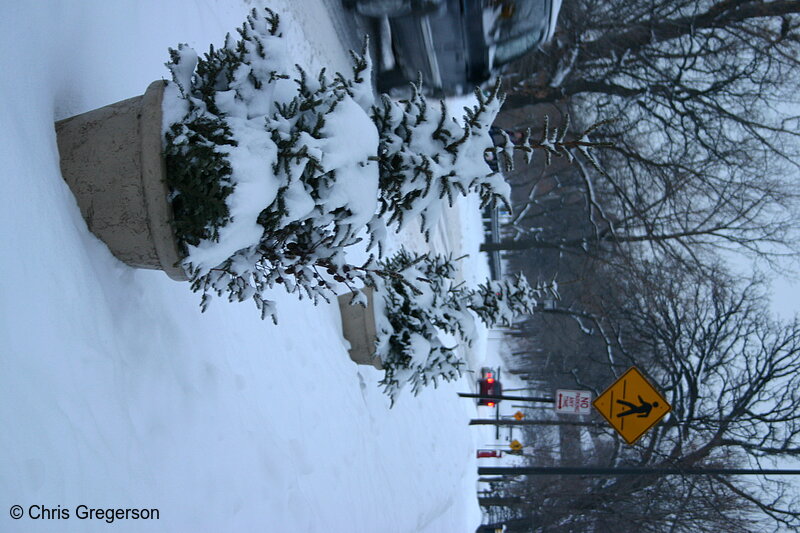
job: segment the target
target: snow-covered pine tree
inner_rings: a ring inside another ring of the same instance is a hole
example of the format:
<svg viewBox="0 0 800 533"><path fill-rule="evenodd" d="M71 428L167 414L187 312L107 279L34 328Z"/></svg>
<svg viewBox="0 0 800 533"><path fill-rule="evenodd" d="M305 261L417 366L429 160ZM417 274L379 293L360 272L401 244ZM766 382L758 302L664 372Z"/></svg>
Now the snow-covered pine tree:
<svg viewBox="0 0 800 533"><path fill-rule="evenodd" d="M547 283L539 282L535 287L531 287L523 274L516 274L513 278L504 280L489 280L479 285L477 289L468 291L465 301L466 307L475 312L487 327L504 326L511 326L515 318L521 315L533 313L539 300L543 298L559 299L556 281Z"/></svg>
<svg viewBox="0 0 800 533"><path fill-rule="evenodd" d="M291 77L284 70L285 58L277 14L268 9L263 16L253 10L239 31L239 40L227 36L224 48L212 48L201 59L185 44L171 51L170 70L179 93L176 97L177 116L166 133L166 157L179 238L189 254L185 265L191 276L193 290L203 292L202 308L206 308L213 293L237 302L252 298L264 316L276 319L274 306L263 294L277 283L300 296L328 299L336 282L357 279L363 271L349 268L345 249L361 240L357 234L366 228L382 238L382 225L377 215L377 172L373 158L379 140L367 111L373 102L368 57L353 54L353 74L350 79L338 74L330 80L323 71L312 79L298 66ZM355 149L347 132L358 127L364 137Z"/></svg>
<svg viewBox="0 0 800 533"><path fill-rule="evenodd" d="M415 395L424 387L441 379L447 381L459 378L464 364L454 349L460 342L471 346L476 334L475 314L489 327L500 325L510 325L516 316L533 312L538 299L547 296L558 297L555 284L540 283L533 289L522 274L503 281L488 280L476 289L466 288L455 281L455 263L450 257L428 254L414 254L402 250L370 271L367 282L375 288L374 301L377 333L375 356L380 358L386 373L380 383L393 403L404 386L408 384Z"/></svg>
<svg viewBox="0 0 800 533"><path fill-rule="evenodd" d="M381 359L385 372L381 384L393 403L402 388L408 383L415 396L423 387L442 379L448 381L460 377L463 363L455 352L442 338L441 333L458 334L471 343L474 327L474 318L462 304L462 290L453 286L454 264L447 257L414 254L401 249L397 254L381 263L370 282L377 289L374 296L377 333L375 356Z"/></svg>
<svg viewBox="0 0 800 533"><path fill-rule="evenodd" d="M500 203L508 207L509 187L500 173L491 171L484 158L484 153L492 149L493 145L489 130L503 102L498 88L487 94L479 89L475 90L477 104L466 108L461 124L451 117L443 100L436 105L431 106L419 87L412 85L412 96L407 100L396 102L385 94L373 109L372 117L379 131L380 207L389 224L396 223L400 228L408 220L420 217L422 232L427 236L438 221L446 200L451 205L456 196L476 191L480 196L483 207Z"/></svg>

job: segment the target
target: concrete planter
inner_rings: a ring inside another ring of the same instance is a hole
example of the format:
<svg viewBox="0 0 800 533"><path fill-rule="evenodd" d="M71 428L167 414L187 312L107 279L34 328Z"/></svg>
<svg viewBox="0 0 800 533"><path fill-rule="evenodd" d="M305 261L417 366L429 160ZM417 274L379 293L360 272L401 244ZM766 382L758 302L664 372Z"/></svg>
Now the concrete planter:
<svg viewBox="0 0 800 533"><path fill-rule="evenodd" d="M343 335L351 345L349 352L350 358L359 365L369 365L381 370L383 369L380 358L373 357L377 335L373 301L373 289L366 287L363 291L367 297L368 304L366 308L359 305L348 305L352 298L352 294L345 294L338 297L339 304L342 320Z"/></svg>
<svg viewBox="0 0 800 533"><path fill-rule="evenodd" d="M116 257L132 267L163 270L173 280L184 281L188 278L179 264L181 257L173 229L161 140L162 116L161 106L165 81L152 82L143 95L60 121L55 123L62 175L75 196L82 214L90 230L105 243Z"/></svg>

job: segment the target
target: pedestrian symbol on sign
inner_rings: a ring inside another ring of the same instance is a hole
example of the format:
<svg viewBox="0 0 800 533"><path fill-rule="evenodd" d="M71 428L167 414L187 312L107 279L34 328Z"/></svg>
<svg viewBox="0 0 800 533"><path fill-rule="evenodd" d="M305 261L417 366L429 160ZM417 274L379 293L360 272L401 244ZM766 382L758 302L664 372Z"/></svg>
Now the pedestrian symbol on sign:
<svg viewBox="0 0 800 533"><path fill-rule="evenodd" d="M644 418L650 415L653 407L658 407L659 403L655 400L652 404L643 400L641 396L637 396L641 405L637 405L627 401L618 399L616 402L629 408L627 411L621 412L616 415L619 418L631 415L632 414L637 414L639 418Z"/></svg>

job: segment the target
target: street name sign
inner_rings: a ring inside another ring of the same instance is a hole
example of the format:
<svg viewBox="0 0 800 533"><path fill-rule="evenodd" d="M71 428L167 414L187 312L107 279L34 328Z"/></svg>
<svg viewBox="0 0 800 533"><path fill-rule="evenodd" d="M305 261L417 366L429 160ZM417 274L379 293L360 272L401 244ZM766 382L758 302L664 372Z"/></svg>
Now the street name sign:
<svg viewBox="0 0 800 533"><path fill-rule="evenodd" d="M666 415L671 410L671 406L657 390L644 376L637 368L631 367L599 396L592 405L623 438L629 445L633 444Z"/></svg>
<svg viewBox="0 0 800 533"><path fill-rule="evenodd" d="M591 392L579 390L564 390L560 389L555 391L554 406L555 412L559 414L582 415L588 415L591 411Z"/></svg>

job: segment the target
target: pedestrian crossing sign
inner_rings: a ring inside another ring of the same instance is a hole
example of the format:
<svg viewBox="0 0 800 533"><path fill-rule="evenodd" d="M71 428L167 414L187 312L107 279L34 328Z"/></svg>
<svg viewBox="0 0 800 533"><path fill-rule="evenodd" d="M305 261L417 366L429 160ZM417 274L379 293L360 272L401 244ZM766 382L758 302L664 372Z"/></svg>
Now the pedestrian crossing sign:
<svg viewBox="0 0 800 533"><path fill-rule="evenodd" d="M671 410L671 406L657 390L644 376L637 368L631 367L599 396L593 403L594 407L624 439L629 445L633 444L665 416Z"/></svg>

